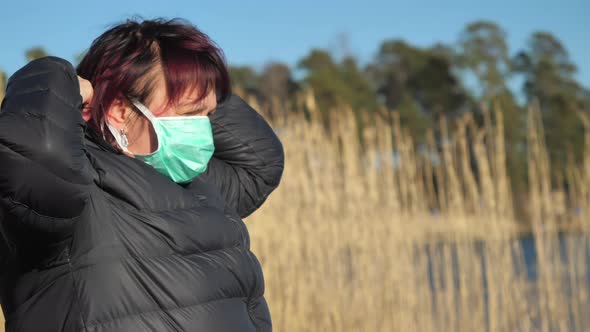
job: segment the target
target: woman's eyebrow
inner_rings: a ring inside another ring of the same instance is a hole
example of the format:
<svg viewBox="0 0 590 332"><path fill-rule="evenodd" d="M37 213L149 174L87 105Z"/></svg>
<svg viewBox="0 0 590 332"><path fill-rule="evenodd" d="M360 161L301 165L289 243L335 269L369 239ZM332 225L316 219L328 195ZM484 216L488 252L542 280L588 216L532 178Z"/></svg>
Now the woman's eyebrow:
<svg viewBox="0 0 590 332"><path fill-rule="evenodd" d="M202 102L196 104L194 103L187 103L180 105L182 109L187 110L190 112L195 112L204 110L205 106Z"/></svg>
<svg viewBox="0 0 590 332"><path fill-rule="evenodd" d="M184 114L195 114L197 115L203 113L206 109L207 108L203 105L199 105L196 107L192 108L187 108L187 111L181 112Z"/></svg>

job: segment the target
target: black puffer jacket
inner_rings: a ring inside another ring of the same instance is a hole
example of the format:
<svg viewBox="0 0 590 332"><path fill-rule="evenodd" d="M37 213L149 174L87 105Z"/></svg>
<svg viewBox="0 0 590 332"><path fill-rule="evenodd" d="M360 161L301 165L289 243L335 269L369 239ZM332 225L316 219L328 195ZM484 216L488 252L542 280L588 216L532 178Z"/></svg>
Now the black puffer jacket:
<svg viewBox="0 0 590 332"><path fill-rule="evenodd" d="M119 153L100 138L86 131L80 110L82 102L75 70L67 61L53 57L46 57L30 63L11 77L0 115L0 275L0 298L8 332L21 331L271 331L270 315L264 297L264 283L260 264L250 250L248 231L241 219L256 210L278 184L283 171L284 159L281 143L265 121L239 97L232 97L212 114L216 150L207 172L185 187L175 184L148 165Z"/></svg>

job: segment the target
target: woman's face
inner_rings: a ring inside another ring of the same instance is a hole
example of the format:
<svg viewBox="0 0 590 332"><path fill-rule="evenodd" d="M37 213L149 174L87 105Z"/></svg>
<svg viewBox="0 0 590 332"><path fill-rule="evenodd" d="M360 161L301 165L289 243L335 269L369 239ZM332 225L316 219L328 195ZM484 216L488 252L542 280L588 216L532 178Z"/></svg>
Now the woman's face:
<svg viewBox="0 0 590 332"><path fill-rule="evenodd" d="M154 89L154 92L148 102L145 106L157 117L192 116L206 116L217 108L217 97L214 89L196 106L193 101L199 96L199 91L195 90L189 90L183 95L175 106L166 106L167 102L166 89L162 79L158 81ZM111 109L109 116L110 120L114 117L115 124L119 123L118 129L124 128L129 144L127 148L134 154L148 154L154 152L158 146L156 134L151 123L146 117L141 115L134 109L132 105L126 104L124 108L120 111ZM126 154L133 157L133 154Z"/></svg>

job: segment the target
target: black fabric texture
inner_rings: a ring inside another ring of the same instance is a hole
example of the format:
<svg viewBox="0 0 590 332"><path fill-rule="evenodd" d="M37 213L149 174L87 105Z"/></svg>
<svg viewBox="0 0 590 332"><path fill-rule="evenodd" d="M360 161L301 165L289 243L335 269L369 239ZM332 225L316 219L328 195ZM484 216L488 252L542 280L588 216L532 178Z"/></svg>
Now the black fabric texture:
<svg viewBox="0 0 590 332"><path fill-rule="evenodd" d="M82 102L75 70L69 62L56 57L45 57L29 63L10 78L0 114L0 301L6 320L6 332L59 331L126 332L143 331L272 331L269 309L264 298L264 280L260 264L250 249L248 230L242 219L255 211L279 184L284 165L284 154L280 141L265 120L239 97L233 95L210 115L214 131L215 152L206 172L187 185L176 184L145 163L122 154L104 141L100 135L87 129L81 113Z"/></svg>

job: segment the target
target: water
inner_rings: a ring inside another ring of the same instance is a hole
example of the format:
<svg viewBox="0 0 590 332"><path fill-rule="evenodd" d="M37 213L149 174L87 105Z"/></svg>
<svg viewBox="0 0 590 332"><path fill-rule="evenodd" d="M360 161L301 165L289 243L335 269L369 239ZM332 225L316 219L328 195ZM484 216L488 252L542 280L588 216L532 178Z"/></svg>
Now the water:
<svg viewBox="0 0 590 332"><path fill-rule="evenodd" d="M573 251L569 247L573 247L574 251L583 251L585 258L586 276L590 278L590 235L586 234L562 234L558 236L559 257L556 259L565 265L563 266L566 267L576 258L569 257L568 251ZM530 281L537 281L539 277L538 256L535 244L535 239L532 235L521 237L520 242L521 250L525 262L527 277Z"/></svg>
<svg viewBox="0 0 590 332"><path fill-rule="evenodd" d="M416 246L416 253L426 253L433 308L437 311L437 292L453 290L458 297L461 286L461 273L468 273L465 262L461 261L466 256L460 256L460 251L472 253L467 259L475 260L470 263L482 272L480 282L482 293L483 309L485 313L485 324L488 331L490 324L489 295L489 277L493 278L497 288L501 273L508 273L523 281L517 285L503 284L500 289L493 290L496 301L504 299L514 299L516 293L510 292L511 287L520 287L521 294L526 294L518 301L525 302L530 316L533 329L541 329L541 323L545 317L541 317L542 309L540 298L546 294L552 297L552 301L563 307L557 311L566 312L568 331L575 332L589 330L590 326L576 328L573 323L575 314L568 305L574 302L590 315L590 302L587 295L584 300L580 300L579 292L590 290L590 234L563 234L536 238L531 234L515 240L490 240L460 243L446 241ZM577 317L578 322L590 323L586 317ZM552 288L550 293L544 286L547 281ZM461 316L460 308L456 305L457 316ZM549 331L557 330L557 326L549 326ZM503 291L510 294L497 294L498 290ZM445 280L445 276L451 275L452 280ZM502 271L510 267L512 263L512 271ZM444 273L447 268L451 268L451 273ZM442 254L446 248L446 257Z"/></svg>

